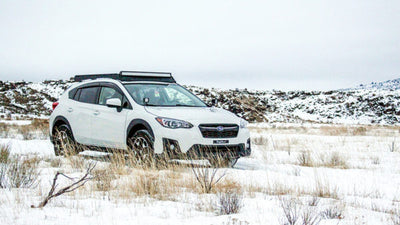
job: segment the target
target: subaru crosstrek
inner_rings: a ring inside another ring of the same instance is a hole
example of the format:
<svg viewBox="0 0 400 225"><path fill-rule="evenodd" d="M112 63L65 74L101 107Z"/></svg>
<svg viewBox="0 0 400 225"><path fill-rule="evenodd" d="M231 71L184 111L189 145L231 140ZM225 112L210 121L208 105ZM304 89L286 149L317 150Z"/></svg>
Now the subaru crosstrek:
<svg viewBox="0 0 400 225"><path fill-rule="evenodd" d="M56 155L63 155L65 150L64 141L70 141L77 145L96 150L117 149L134 152L138 156L160 155L165 154L172 159L186 157L207 159L212 163L214 157L218 156L226 166L233 166L237 161L239 157L250 156L251 150L248 123L231 112L213 106L209 106L196 96L176 82L170 73L121 71L115 74L80 75L74 77L75 83L62 94L57 102L53 103L53 111L50 117L50 135Z"/></svg>

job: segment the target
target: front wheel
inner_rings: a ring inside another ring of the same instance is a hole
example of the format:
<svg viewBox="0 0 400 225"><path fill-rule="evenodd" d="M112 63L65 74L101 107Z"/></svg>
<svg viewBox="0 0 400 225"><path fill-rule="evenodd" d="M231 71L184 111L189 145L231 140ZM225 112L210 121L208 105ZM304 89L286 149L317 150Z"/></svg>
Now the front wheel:
<svg viewBox="0 0 400 225"><path fill-rule="evenodd" d="M146 130L139 130L134 133L132 137L130 137L128 141L128 145L131 151L131 152L139 164L147 164L152 162L154 158L154 139L150 133Z"/></svg>

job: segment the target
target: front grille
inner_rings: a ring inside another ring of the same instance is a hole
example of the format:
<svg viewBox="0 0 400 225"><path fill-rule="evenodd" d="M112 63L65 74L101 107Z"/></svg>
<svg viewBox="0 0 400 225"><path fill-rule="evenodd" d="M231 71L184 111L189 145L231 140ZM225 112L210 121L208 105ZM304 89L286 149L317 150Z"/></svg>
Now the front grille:
<svg viewBox="0 0 400 225"><path fill-rule="evenodd" d="M200 123L199 128L204 138L233 138L237 137L239 129L239 126L235 124L201 124Z"/></svg>

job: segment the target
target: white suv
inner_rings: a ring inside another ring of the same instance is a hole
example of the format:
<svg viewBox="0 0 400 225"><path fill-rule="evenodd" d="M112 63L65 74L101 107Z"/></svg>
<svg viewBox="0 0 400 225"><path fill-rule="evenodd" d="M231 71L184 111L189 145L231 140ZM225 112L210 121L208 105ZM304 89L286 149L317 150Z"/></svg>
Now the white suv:
<svg viewBox="0 0 400 225"><path fill-rule="evenodd" d="M171 159L186 157L211 159L216 156L223 159L226 166L233 166L237 161L239 157L249 156L251 152L249 132L246 121L223 109L208 106L200 99L183 87L177 84L170 73L121 71L115 74L85 75L75 76L75 83L61 95L59 101L53 104L53 112L50 118L50 135L56 155L62 155L64 151L63 146L64 141L70 141L86 148L99 150L114 149L122 149L128 151L132 151L137 155L143 157L154 154L155 155L167 154Z"/></svg>

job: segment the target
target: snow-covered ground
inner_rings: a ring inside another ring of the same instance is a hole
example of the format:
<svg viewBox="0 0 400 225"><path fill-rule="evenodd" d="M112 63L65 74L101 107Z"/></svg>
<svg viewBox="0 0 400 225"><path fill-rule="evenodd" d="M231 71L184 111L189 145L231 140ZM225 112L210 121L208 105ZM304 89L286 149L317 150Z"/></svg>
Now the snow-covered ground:
<svg viewBox="0 0 400 225"><path fill-rule="evenodd" d="M49 140L34 140L0 139L0 144L10 144L12 155L22 157L39 157L40 182L38 186L33 188L25 188L0 189L0 224L121 224L279 224L284 224L284 212L281 206L290 201L294 202L298 215L302 215L309 211L322 220L318 224L391 224L394 216L400 209L400 127L372 126L306 125L281 124L277 125L255 124L251 127L253 154L249 157L240 159L233 169L219 169L218 174L227 172L222 182L234 182L242 188L242 207L238 214L224 215L218 213L218 193L204 194L198 192L188 186L179 192L171 191L171 195L163 198L154 198L150 196L137 196L127 193L121 194L123 188L120 181L114 181L111 190L103 191L92 190L91 181L79 190L53 199L48 205L41 209L30 208L31 205L37 205L48 192L55 172L60 171L77 178L85 170L72 167L73 160L54 156L52 146ZM85 162L96 161L97 167L106 168L111 163L98 154L83 152L79 159ZM151 171L158 176L174 173L177 179L188 176L187 183L193 175L191 167L183 167L174 171ZM129 174L120 175L119 179L126 179L130 176L138 176L142 172L135 169ZM335 218L327 218L328 211L340 214ZM53 162L59 160L61 165L53 165Z"/></svg>

